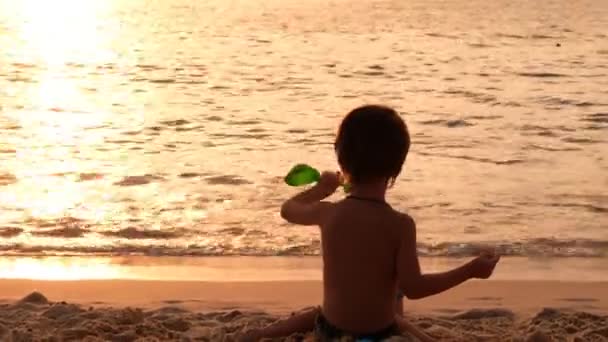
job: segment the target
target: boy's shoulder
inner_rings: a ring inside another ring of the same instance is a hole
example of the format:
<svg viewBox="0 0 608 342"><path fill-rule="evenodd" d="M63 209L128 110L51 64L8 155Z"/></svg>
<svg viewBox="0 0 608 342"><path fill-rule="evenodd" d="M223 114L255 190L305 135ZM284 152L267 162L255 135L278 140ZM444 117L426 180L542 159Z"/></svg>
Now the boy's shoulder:
<svg viewBox="0 0 608 342"><path fill-rule="evenodd" d="M416 235L415 224L414 219L410 215L405 212L402 212L391 207L391 214L392 218L390 221L390 230L391 240L396 241L403 241L404 239L408 240L412 238L411 237Z"/></svg>
<svg viewBox="0 0 608 342"><path fill-rule="evenodd" d="M415 230L416 225L414 220L409 214L393 209L396 219L398 223L403 229L408 230Z"/></svg>

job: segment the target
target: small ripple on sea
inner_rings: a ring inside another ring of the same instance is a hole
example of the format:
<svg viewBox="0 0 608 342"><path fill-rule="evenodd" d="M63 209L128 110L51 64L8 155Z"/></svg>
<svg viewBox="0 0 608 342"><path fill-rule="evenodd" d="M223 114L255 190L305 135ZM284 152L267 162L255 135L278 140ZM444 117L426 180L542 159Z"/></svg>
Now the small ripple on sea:
<svg viewBox="0 0 608 342"><path fill-rule="evenodd" d="M295 139L290 141L290 143L298 145L313 146L329 145L333 145L333 142L328 142L320 141L308 138L298 138L300 139Z"/></svg>
<svg viewBox="0 0 608 342"><path fill-rule="evenodd" d="M118 139L110 139L106 138L105 140L104 138L104 142L108 144L117 144L121 145L134 144L140 144L145 142L138 140Z"/></svg>
<svg viewBox="0 0 608 342"><path fill-rule="evenodd" d="M18 76L14 76L7 79L9 82L22 83L36 83L37 81L33 79L28 77Z"/></svg>
<svg viewBox="0 0 608 342"><path fill-rule="evenodd" d="M252 182L235 175L218 175L216 176L212 176L205 178L208 184L215 185L241 185L252 184Z"/></svg>
<svg viewBox="0 0 608 342"><path fill-rule="evenodd" d="M178 126L190 124L190 121L183 119L175 119L177 120L172 120L160 121L160 125L161 124L168 126Z"/></svg>
<svg viewBox="0 0 608 342"><path fill-rule="evenodd" d="M36 236L70 238L77 238L81 237L86 233L90 231L81 227L71 226L66 226L64 227L31 231L30 230L30 234Z"/></svg>
<svg viewBox="0 0 608 342"><path fill-rule="evenodd" d="M432 33L426 33L426 36L437 38L443 38L454 39L458 39L459 37L460 36L446 34L434 32L430 32Z"/></svg>
<svg viewBox="0 0 608 342"><path fill-rule="evenodd" d="M238 134L220 133L211 133L210 136L214 138L219 138L221 139L226 138L247 139L262 139L267 138L273 136L270 134L266 134L260 133L252 134L242 133Z"/></svg>
<svg viewBox="0 0 608 342"><path fill-rule="evenodd" d="M446 209L446 212L450 212L451 213L455 216L463 216L482 215L487 212L490 211L486 208L481 208L477 207L479 208L450 208Z"/></svg>
<svg viewBox="0 0 608 342"><path fill-rule="evenodd" d="M570 77L569 76L569 75L557 73L545 72L518 72L520 73L515 73L516 75L526 77L547 78Z"/></svg>
<svg viewBox="0 0 608 342"><path fill-rule="evenodd" d="M148 183L165 180L162 176L148 174L147 175L129 176L123 177L123 179L114 183L114 185L121 186L132 186L150 184Z"/></svg>
<svg viewBox="0 0 608 342"><path fill-rule="evenodd" d="M147 229L136 227L129 227L113 231L105 231L100 233L105 236L122 238L127 239L172 239L181 237L186 234L186 230L165 230Z"/></svg>
<svg viewBox="0 0 608 342"><path fill-rule="evenodd" d="M520 39L525 39L526 37L526 36L514 34L502 33L496 33L495 36L499 38L503 38Z"/></svg>
<svg viewBox="0 0 608 342"><path fill-rule="evenodd" d="M560 125L556 126L544 126L525 124L521 126L520 125L519 130L523 132L522 135L535 135L549 137L558 137L563 135L555 132L559 132L568 133L575 132L577 129L573 127L568 127Z"/></svg>
<svg viewBox="0 0 608 342"><path fill-rule="evenodd" d="M529 202L522 201L518 202L515 202L516 205L521 206L530 207L534 206L547 207L551 207L576 208L583 209L590 212L599 213L608 213L608 206L605 206L594 203L567 202L562 201L560 202ZM565 197L571 197L573 196L567 195Z"/></svg>
<svg viewBox="0 0 608 342"><path fill-rule="evenodd" d="M250 229L252 230L247 230L246 233L247 236L258 237L266 237L270 235L269 233L261 230L255 229Z"/></svg>
<svg viewBox="0 0 608 342"><path fill-rule="evenodd" d="M238 236L242 235L247 231L243 228L239 227L226 227L228 228L223 228L215 232L216 234L221 235Z"/></svg>
<svg viewBox="0 0 608 342"><path fill-rule="evenodd" d="M488 48L495 47L494 45L483 43L469 43L467 44L469 47L476 48Z"/></svg>
<svg viewBox="0 0 608 342"><path fill-rule="evenodd" d="M3 124L5 125L0 126L0 130L17 130L22 128L22 126L20 125L8 122L9 123Z"/></svg>
<svg viewBox="0 0 608 342"><path fill-rule="evenodd" d="M288 133L293 134L303 134L308 133L308 131L307 129L303 129L291 128L292 129L288 129L284 132Z"/></svg>
<svg viewBox="0 0 608 342"><path fill-rule="evenodd" d="M253 119L249 120L236 120L228 121L227 124L236 126L255 125L260 124L263 122L261 121L256 119Z"/></svg>
<svg viewBox="0 0 608 342"><path fill-rule="evenodd" d="M207 121L217 122L222 121L225 119L220 116L214 115L206 117L203 119ZM216 109L224 109L221 106Z"/></svg>
<svg viewBox="0 0 608 342"><path fill-rule="evenodd" d="M519 130L522 131L522 135L530 136L533 135L548 137L557 137L558 135L551 128L542 126L533 125L525 124L520 127Z"/></svg>
<svg viewBox="0 0 608 342"><path fill-rule="evenodd" d="M452 95L459 95L469 99L476 103L489 103L494 102L495 104L499 100L493 95L465 90L455 89L449 89L442 92L443 94Z"/></svg>
<svg viewBox="0 0 608 342"><path fill-rule="evenodd" d="M428 145L428 146L424 148L428 150L432 150L439 149L437 150L456 149L468 149L473 148L475 144L473 143L468 144L454 143L441 143L443 144L438 144Z"/></svg>
<svg viewBox="0 0 608 342"><path fill-rule="evenodd" d="M583 121L597 123L608 123L608 113L592 113L594 114L589 114L584 116L581 120Z"/></svg>
<svg viewBox="0 0 608 342"><path fill-rule="evenodd" d="M404 91L412 93L432 93L436 90L435 89L429 88L412 88L408 89L405 89Z"/></svg>
<svg viewBox="0 0 608 342"><path fill-rule="evenodd" d="M141 69L145 71L150 71L161 70L164 68L162 67L157 65L149 64L136 64L135 67Z"/></svg>
<svg viewBox="0 0 608 342"><path fill-rule="evenodd" d="M565 37L563 36L555 36L540 34L533 34L529 36L527 36L531 39L540 39L538 40L547 39L560 39Z"/></svg>
<svg viewBox="0 0 608 342"><path fill-rule="evenodd" d="M467 119L474 120L492 120L501 119L504 117L500 115L473 115L471 116L467 116Z"/></svg>
<svg viewBox="0 0 608 342"><path fill-rule="evenodd" d="M529 144L525 146L524 145L523 150L537 150L551 152L565 152L578 151L582 150L581 148L573 147L557 147L549 146L534 144Z"/></svg>
<svg viewBox="0 0 608 342"><path fill-rule="evenodd" d="M441 119L435 119L433 120L419 121L418 123L422 124L423 125L435 125L444 126L450 128L466 127L470 126L474 126L474 124L462 119L449 120Z"/></svg>
<svg viewBox="0 0 608 342"><path fill-rule="evenodd" d="M259 127L253 127L255 128L250 128L246 130L246 132L251 133L260 133L267 132L267 130L263 128Z"/></svg>
<svg viewBox="0 0 608 342"><path fill-rule="evenodd" d="M204 129L206 127L202 125L192 125L190 126L181 126L175 127L175 131L178 132L199 131L200 131Z"/></svg>
<svg viewBox="0 0 608 342"><path fill-rule="evenodd" d="M547 203L544 205L552 207L574 208L578 208L586 210L591 212L598 213L608 213L608 207L603 207L598 205L583 203L565 203L559 202L561 203Z"/></svg>
<svg viewBox="0 0 608 342"><path fill-rule="evenodd" d="M591 107L590 106L600 105L600 104L587 101L583 101L568 99L560 97L548 96L538 96L531 99L536 102L548 105L547 109L562 109L562 106Z"/></svg>
<svg viewBox="0 0 608 342"><path fill-rule="evenodd" d="M80 173L78 176L78 181L82 182L84 181L88 181L101 179L105 176L104 175L100 173L96 173L92 172L94 173Z"/></svg>
<svg viewBox="0 0 608 342"><path fill-rule="evenodd" d="M512 165L517 164L524 163L527 161L523 159L511 159L495 160L488 158L478 157L474 157L466 155L454 155L443 153L438 153L418 152L418 154L427 156L448 158L465 160L477 162L481 163L485 163L499 165Z"/></svg>
<svg viewBox="0 0 608 342"><path fill-rule="evenodd" d="M12 184L17 182L17 177L12 174L0 174L0 186L4 186Z"/></svg>
<svg viewBox="0 0 608 342"><path fill-rule="evenodd" d="M11 63L11 66L18 69L31 69L38 68L39 66L35 64L15 62L16 63Z"/></svg>
<svg viewBox="0 0 608 342"><path fill-rule="evenodd" d="M1 227L0 230L0 237L3 238L11 238L15 237L19 235L23 232L23 228L13 227Z"/></svg>
<svg viewBox="0 0 608 342"><path fill-rule="evenodd" d="M599 124L590 124L592 125L587 125L583 127L583 129L588 130L594 131L595 130L599 130L608 129L608 124L603 124L605 125Z"/></svg>
<svg viewBox="0 0 608 342"><path fill-rule="evenodd" d="M143 131L139 130L136 130L132 131L127 131L121 133L124 135L137 135L141 133Z"/></svg>
<svg viewBox="0 0 608 342"><path fill-rule="evenodd" d="M525 106L521 104L521 103L513 101L508 101L506 102L502 102L498 103L506 107L521 107Z"/></svg>
<svg viewBox="0 0 608 342"><path fill-rule="evenodd" d="M384 72L384 69L379 66L377 66L378 68L370 68L363 70L358 70L353 72L354 75L367 76L375 77L376 76L382 76L386 77L390 76L388 75Z"/></svg>
<svg viewBox="0 0 608 342"><path fill-rule="evenodd" d="M562 141L570 143L583 144L592 144L601 143L602 141L590 138L586 138L582 137L583 138L575 137L566 137L562 139Z"/></svg>

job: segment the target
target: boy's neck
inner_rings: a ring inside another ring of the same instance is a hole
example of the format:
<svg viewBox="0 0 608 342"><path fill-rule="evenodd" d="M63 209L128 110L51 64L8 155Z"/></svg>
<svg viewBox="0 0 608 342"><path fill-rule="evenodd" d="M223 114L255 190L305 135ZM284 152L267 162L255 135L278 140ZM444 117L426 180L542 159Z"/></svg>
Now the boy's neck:
<svg viewBox="0 0 608 342"><path fill-rule="evenodd" d="M386 181L378 181L374 182L359 184L353 184L349 195L365 198L378 200L385 201L386 194L388 182Z"/></svg>

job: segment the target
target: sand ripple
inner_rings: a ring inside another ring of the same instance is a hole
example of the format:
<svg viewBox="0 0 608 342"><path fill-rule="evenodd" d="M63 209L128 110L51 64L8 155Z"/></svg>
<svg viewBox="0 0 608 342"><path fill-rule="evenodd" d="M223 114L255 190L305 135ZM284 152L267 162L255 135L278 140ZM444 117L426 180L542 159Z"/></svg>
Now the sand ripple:
<svg viewBox="0 0 608 342"><path fill-rule="evenodd" d="M104 307L100 306L90 307L63 302L52 302L40 293L34 292L18 302L0 305L0 336L3 341L234 341L236 336L249 328L265 326L278 318L262 312L237 310L213 312L192 312L173 305L149 310L133 308ZM474 309L446 317L411 317L411 321L430 335L442 341L608 341L608 317L589 313L546 308L533 317L518 317L511 311L504 309ZM314 341L310 333L305 335L292 335L284 341ZM406 336L392 338L391 341L412 341Z"/></svg>

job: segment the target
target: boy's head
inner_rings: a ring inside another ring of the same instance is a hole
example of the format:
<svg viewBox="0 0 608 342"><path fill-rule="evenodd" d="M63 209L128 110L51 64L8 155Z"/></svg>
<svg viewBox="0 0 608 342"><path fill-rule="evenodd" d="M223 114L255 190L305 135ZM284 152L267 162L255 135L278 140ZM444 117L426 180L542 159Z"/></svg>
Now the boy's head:
<svg viewBox="0 0 608 342"><path fill-rule="evenodd" d="M396 111L389 107L376 105L365 105L352 110L343 120L339 128L334 147L337 155L340 166L350 182L357 184L384 181L394 182L395 178L400 174L410 146L410 139L406 124L401 118Z"/></svg>

